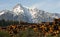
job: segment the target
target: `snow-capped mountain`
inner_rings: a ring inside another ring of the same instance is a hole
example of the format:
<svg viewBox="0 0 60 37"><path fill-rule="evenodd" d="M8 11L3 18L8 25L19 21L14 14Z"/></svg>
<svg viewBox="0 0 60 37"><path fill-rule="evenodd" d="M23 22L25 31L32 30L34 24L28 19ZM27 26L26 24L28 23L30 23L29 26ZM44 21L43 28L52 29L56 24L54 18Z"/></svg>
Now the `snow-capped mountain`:
<svg viewBox="0 0 60 37"><path fill-rule="evenodd" d="M32 9L24 7L20 4L18 4L12 9L14 10L9 11L11 10L4 10L0 11L0 20L3 19L8 20L12 20L23 21L33 23L39 23L43 21L45 22L50 21L50 22L53 21L53 18L60 18L60 14L56 13L49 13L42 10L40 10L36 8Z"/></svg>
<svg viewBox="0 0 60 37"><path fill-rule="evenodd" d="M24 9L22 5L21 4L17 4L13 9L13 12L17 15L24 13Z"/></svg>
<svg viewBox="0 0 60 37"><path fill-rule="evenodd" d="M13 18L13 14L12 13L14 12L7 10L2 10L0 13L0 21L2 19L9 20L7 19L12 20Z"/></svg>

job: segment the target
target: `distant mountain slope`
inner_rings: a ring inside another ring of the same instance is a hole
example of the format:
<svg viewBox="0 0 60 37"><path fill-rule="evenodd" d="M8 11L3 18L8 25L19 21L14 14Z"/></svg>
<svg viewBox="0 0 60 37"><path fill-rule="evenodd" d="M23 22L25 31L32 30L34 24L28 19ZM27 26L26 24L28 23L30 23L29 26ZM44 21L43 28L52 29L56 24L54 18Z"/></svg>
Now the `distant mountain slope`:
<svg viewBox="0 0 60 37"><path fill-rule="evenodd" d="M12 11L6 10L4 10L0 11L0 20L3 19L8 20L12 20L23 21L31 23L39 23L43 21L44 22L51 21L49 22L53 21L53 18L60 18L60 14L56 13L49 13L42 10L36 9L38 8L31 9L23 7L21 4L17 4L13 9Z"/></svg>

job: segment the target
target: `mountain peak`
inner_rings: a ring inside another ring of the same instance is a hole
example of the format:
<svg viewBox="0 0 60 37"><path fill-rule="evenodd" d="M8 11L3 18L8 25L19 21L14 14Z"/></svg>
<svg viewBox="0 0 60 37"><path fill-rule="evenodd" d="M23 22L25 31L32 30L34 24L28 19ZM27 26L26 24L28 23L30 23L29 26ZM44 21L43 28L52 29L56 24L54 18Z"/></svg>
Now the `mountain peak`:
<svg viewBox="0 0 60 37"><path fill-rule="evenodd" d="M18 6L22 7L22 5L20 4L15 5Z"/></svg>
<svg viewBox="0 0 60 37"><path fill-rule="evenodd" d="M12 9L19 7L21 8L24 7L20 4L16 4L14 8Z"/></svg>
<svg viewBox="0 0 60 37"><path fill-rule="evenodd" d="M15 5L12 11L8 10L4 10L0 12L0 19L10 20L14 20L13 19L17 21L24 21L32 23L36 23L45 22L52 22L54 18L59 18L60 16L60 14L48 13L42 10L36 9L38 8L33 8L29 9L28 7L28 9L21 5L22 4L19 4Z"/></svg>
<svg viewBox="0 0 60 37"><path fill-rule="evenodd" d="M23 8L24 8L21 4L17 4L13 9L13 12L17 14L18 16L18 14L23 12Z"/></svg>

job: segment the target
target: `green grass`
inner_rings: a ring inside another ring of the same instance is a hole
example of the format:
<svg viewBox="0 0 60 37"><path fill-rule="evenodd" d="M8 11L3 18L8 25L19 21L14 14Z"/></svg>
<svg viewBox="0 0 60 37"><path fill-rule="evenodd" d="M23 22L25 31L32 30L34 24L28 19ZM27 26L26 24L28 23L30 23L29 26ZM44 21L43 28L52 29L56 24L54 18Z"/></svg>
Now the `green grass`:
<svg viewBox="0 0 60 37"><path fill-rule="evenodd" d="M8 33L4 31L0 31L0 37L10 37L9 33Z"/></svg>

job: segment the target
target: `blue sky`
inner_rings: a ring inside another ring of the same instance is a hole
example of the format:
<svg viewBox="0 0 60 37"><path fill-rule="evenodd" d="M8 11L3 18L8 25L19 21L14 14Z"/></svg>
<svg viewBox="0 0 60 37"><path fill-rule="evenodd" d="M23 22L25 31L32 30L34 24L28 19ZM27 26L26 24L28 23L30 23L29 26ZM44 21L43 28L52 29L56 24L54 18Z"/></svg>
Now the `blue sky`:
<svg viewBox="0 0 60 37"><path fill-rule="evenodd" d="M0 11L6 9L11 10L15 5L19 3L26 7L33 8L37 8L41 10L42 10L53 13L60 13L60 0L0 0Z"/></svg>

